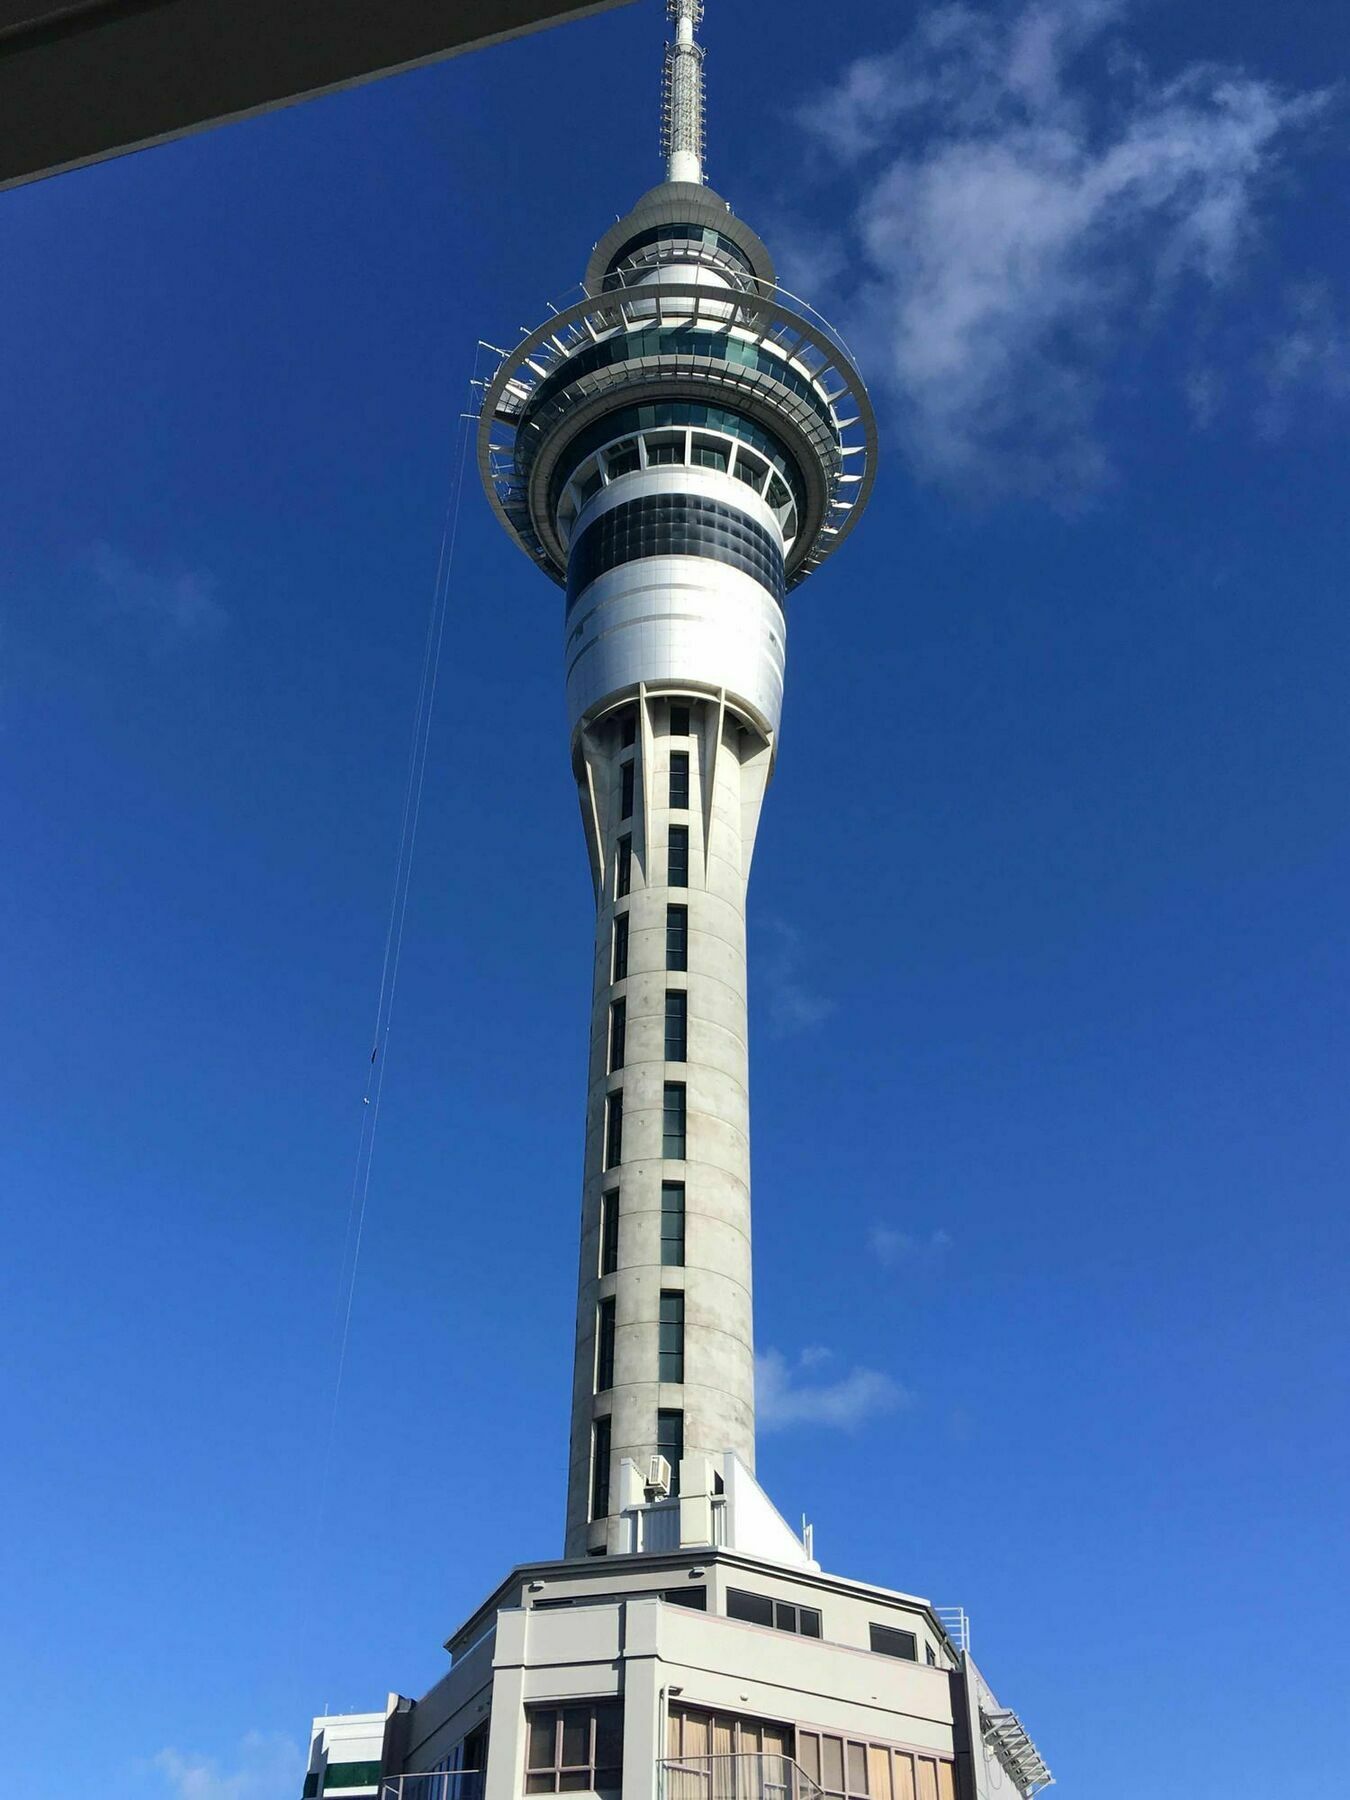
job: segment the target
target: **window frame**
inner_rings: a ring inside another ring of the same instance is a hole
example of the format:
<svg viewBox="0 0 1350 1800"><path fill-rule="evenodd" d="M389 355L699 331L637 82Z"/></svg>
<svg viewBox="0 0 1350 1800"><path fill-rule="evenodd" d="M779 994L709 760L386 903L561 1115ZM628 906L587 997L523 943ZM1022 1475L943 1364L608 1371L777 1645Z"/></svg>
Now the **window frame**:
<svg viewBox="0 0 1350 1800"><path fill-rule="evenodd" d="M687 1084L683 1082L664 1082L663 1087L662 1130L662 1159L683 1161L687 1160L688 1132ZM677 1111L678 1117L678 1136L671 1130L671 1119ZM676 1142L679 1146L678 1150L669 1147Z"/></svg>
<svg viewBox="0 0 1350 1800"><path fill-rule="evenodd" d="M689 932L689 908L687 904L676 903L666 905L666 937L665 964L667 972L688 972ZM678 931L678 941L674 953L680 960L672 960L672 926Z"/></svg>
<svg viewBox="0 0 1350 1800"><path fill-rule="evenodd" d="M691 787L691 762L690 753L686 751L671 751L668 772L668 807L672 810L689 810Z"/></svg>
<svg viewBox="0 0 1350 1800"><path fill-rule="evenodd" d="M604 1127L604 1170L609 1170L620 1165L623 1160L623 1088L619 1087L606 1094L606 1109Z"/></svg>
<svg viewBox="0 0 1350 1800"><path fill-rule="evenodd" d="M687 889L689 885L690 851L690 833L687 825L669 825L667 833L667 885Z"/></svg>
<svg viewBox="0 0 1350 1800"><path fill-rule="evenodd" d="M621 1793L623 1738L623 1698L606 1696L525 1706L524 1789L525 1795L574 1792ZM563 1761L568 1716L587 1711L586 1737L587 1761L579 1763ZM550 1763L535 1762L536 1727L552 1714L552 1759ZM602 1730L610 1740L607 1747L617 1761L598 1762Z"/></svg>
<svg viewBox="0 0 1350 1800"><path fill-rule="evenodd" d="M663 1181L661 1185L661 1207L660 1242L662 1267L684 1267L686 1255L687 1213L687 1195L685 1181ZM673 1195L678 1194L678 1205L667 1206L667 1193ZM667 1219L678 1220L678 1230L667 1230ZM678 1257L667 1252L674 1246L678 1246Z"/></svg>
<svg viewBox="0 0 1350 1800"><path fill-rule="evenodd" d="M869 1645L872 1653L887 1656L893 1659L918 1663L918 1636L915 1632L869 1620ZM910 1647L908 1651L900 1648L887 1648L879 1639L906 1640Z"/></svg>
<svg viewBox="0 0 1350 1800"><path fill-rule="evenodd" d="M588 1499L589 1521L594 1522L610 1517L611 1498L612 1422L610 1414L603 1414L592 1420L590 1488Z"/></svg>
<svg viewBox="0 0 1350 1800"><path fill-rule="evenodd" d="M683 1459L685 1441L684 1430L684 1409L660 1408L657 1413L657 1425L656 1440L658 1453L666 1457L671 1467L671 1497L678 1496L680 1483L680 1463Z"/></svg>
<svg viewBox="0 0 1350 1800"><path fill-rule="evenodd" d="M632 855L633 839L631 831L619 835L616 844L615 867L615 899L627 898L631 894L632 878Z"/></svg>
<svg viewBox="0 0 1350 1800"><path fill-rule="evenodd" d="M617 1272L619 1236L621 1188L602 1189L600 1200L598 1273L601 1278Z"/></svg>
<svg viewBox="0 0 1350 1800"><path fill-rule="evenodd" d="M620 802L619 815L622 821L633 817L635 790L635 760L629 759L620 764Z"/></svg>
<svg viewBox="0 0 1350 1800"><path fill-rule="evenodd" d="M608 1073L617 1073L623 1069L626 1055L626 998L618 997L610 1002L609 1014Z"/></svg>
<svg viewBox="0 0 1350 1800"><path fill-rule="evenodd" d="M665 1001L663 1041L664 1060L669 1063L688 1063L688 990L683 988L665 990Z"/></svg>
<svg viewBox="0 0 1350 1800"><path fill-rule="evenodd" d="M611 950L611 984L627 979L629 955L629 914L626 910L614 914Z"/></svg>
<svg viewBox="0 0 1350 1800"><path fill-rule="evenodd" d="M614 1385L617 1318L616 1300L612 1295L599 1300L596 1309L596 1327L593 1392L597 1395L611 1391Z"/></svg>
<svg viewBox="0 0 1350 1800"><path fill-rule="evenodd" d="M659 1297L658 1330L658 1381L662 1383L683 1384L685 1377L685 1293L683 1289L661 1289Z"/></svg>

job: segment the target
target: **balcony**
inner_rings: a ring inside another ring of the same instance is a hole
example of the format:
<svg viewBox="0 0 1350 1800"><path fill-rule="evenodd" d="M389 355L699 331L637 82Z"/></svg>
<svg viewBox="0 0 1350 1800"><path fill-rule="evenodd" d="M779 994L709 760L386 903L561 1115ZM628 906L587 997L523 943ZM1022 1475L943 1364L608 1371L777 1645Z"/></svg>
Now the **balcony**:
<svg viewBox="0 0 1350 1800"><path fill-rule="evenodd" d="M479 1770L429 1772L387 1777L380 1784L378 1800L481 1800L483 1775Z"/></svg>
<svg viewBox="0 0 1350 1800"><path fill-rule="evenodd" d="M794 1761L780 1754L716 1754L661 1761L658 1765L658 1800L823 1800L822 1790Z"/></svg>

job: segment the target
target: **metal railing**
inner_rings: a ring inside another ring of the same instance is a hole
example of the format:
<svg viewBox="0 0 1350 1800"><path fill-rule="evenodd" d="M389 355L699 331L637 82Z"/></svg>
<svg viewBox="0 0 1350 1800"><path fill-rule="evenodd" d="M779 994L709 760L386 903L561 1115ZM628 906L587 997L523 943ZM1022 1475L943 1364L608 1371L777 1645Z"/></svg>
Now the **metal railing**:
<svg viewBox="0 0 1350 1800"><path fill-rule="evenodd" d="M776 1754L741 1753L666 1759L658 1764L660 1800L823 1800L822 1790L791 1758Z"/></svg>
<svg viewBox="0 0 1350 1800"><path fill-rule="evenodd" d="M934 1607L935 1615L955 1648L962 1653L968 1653L970 1646L970 1632L969 1619L963 1607Z"/></svg>
<svg viewBox="0 0 1350 1800"><path fill-rule="evenodd" d="M381 1783L378 1800L481 1800L483 1773L477 1770L460 1770L414 1773L385 1778Z"/></svg>

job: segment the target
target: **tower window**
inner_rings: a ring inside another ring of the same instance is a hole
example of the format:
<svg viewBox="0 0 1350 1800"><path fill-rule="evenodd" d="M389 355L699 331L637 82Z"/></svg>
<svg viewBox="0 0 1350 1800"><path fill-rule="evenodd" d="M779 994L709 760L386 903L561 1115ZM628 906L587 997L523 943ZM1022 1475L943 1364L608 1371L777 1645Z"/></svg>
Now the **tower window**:
<svg viewBox="0 0 1350 1800"><path fill-rule="evenodd" d="M623 1119L623 1093L621 1088L607 1095L606 1103L605 1168L615 1167L622 1161Z"/></svg>
<svg viewBox="0 0 1350 1800"><path fill-rule="evenodd" d="M671 886L689 887L689 832L686 826L673 826L669 828L667 884ZM621 892L626 893L628 889L624 887Z"/></svg>
<svg viewBox="0 0 1350 1800"><path fill-rule="evenodd" d="M600 1301L597 1311L595 1390L598 1394L613 1388L616 1318L616 1302L614 1298L607 1298Z"/></svg>
<svg viewBox="0 0 1350 1800"><path fill-rule="evenodd" d="M602 1192L600 1206L600 1241L599 1274L603 1276L613 1274L617 1268L620 1203L620 1190L614 1189Z"/></svg>
<svg viewBox="0 0 1350 1800"><path fill-rule="evenodd" d="M629 915L625 912L614 916L613 928L612 980L616 983L627 978L628 967Z"/></svg>
<svg viewBox="0 0 1350 1800"><path fill-rule="evenodd" d="M686 1088L684 1083L665 1083L663 1091L663 1158L683 1161L686 1154Z"/></svg>
<svg viewBox="0 0 1350 1800"><path fill-rule="evenodd" d="M679 1493L680 1466L684 1453L684 1415L682 1411L661 1409L657 1414L657 1452L669 1461L672 1473L671 1494L675 1495Z"/></svg>
<svg viewBox="0 0 1350 1800"><path fill-rule="evenodd" d="M684 905L668 905L666 912L666 967L668 971L688 971L688 908Z"/></svg>
<svg viewBox="0 0 1350 1800"><path fill-rule="evenodd" d="M917 1639L914 1633L887 1627L872 1623L869 1628L872 1652L904 1660L917 1661Z"/></svg>
<svg viewBox="0 0 1350 1800"><path fill-rule="evenodd" d="M631 706L624 709L620 716L620 749L633 748L636 742L637 722L636 708Z"/></svg>
<svg viewBox="0 0 1350 1800"><path fill-rule="evenodd" d="M669 806L673 809L687 809L689 805L690 783L690 758L688 752L672 752L670 759L669 784Z"/></svg>
<svg viewBox="0 0 1350 1800"><path fill-rule="evenodd" d="M669 712L669 731L671 736L688 736L690 731L691 717L691 708L689 704L672 702Z"/></svg>
<svg viewBox="0 0 1350 1800"><path fill-rule="evenodd" d="M691 460L694 466L724 471L728 468L729 450L725 442L715 439L704 439L696 436L693 440Z"/></svg>
<svg viewBox="0 0 1350 1800"><path fill-rule="evenodd" d="M655 466L683 464L685 460L686 439L684 432L676 435L647 436L646 441L647 463L649 467Z"/></svg>
<svg viewBox="0 0 1350 1800"><path fill-rule="evenodd" d="M684 1062L687 1058L687 1008L688 996L686 990L668 990L665 997L664 1055L666 1061Z"/></svg>
<svg viewBox="0 0 1350 1800"><path fill-rule="evenodd" d="M631 818L633 812L635 775L635 765L631 760L621 765L620 778L620 816L624 819Z"/></svg>
<svg viewBox="0 0 1350 1800"><path fill-rule="evenodd" d="M608 1416L594 1420L592 1434L591 1519L599 1519L609 1516L610 1503L611 1420Z"/></svg>
<svg viewBox="0 0 1350 1800"><path fill-rule="evenodd" d="M617 840L616 859L615 893L617 898L628 897L631 887L632 861L632 836L626 833Z"/></svg>
<svg viewBox="0 0 1350 1800"><path fill-rule="evenodd" d="M609 1072L615 1072L623 1067L625 1058L626 1036L626 1000L620 999L612 1002L610 1010L609 1061Z"/></svg>
<svg viewBox="0 0 1350 1800"><path fill-rule="evenodd" d="M663 1382L683 1383L684 1375L685 1296L681 1290L661 1291L659 1306L659 1380Z"/></svg>
<svg viewBox="0 0 1350 1800"><path fill-rule="evenodd" d="M683 1267L685 1263L685 1229L686 1207L685 1184L681 1182L661 1182L661 1265L667 1267Z"/></svg>

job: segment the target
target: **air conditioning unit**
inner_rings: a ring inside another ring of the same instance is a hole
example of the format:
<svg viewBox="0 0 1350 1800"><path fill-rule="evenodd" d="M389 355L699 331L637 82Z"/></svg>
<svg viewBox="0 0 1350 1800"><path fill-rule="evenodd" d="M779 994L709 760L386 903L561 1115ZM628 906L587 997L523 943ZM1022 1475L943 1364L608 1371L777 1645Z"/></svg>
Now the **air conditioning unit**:
<svg viewBox="0 0 1350 1800"><path fill-rule="evenodd" d="M670 1492L672 1479L670 1461L660 1454L650 1457L645 1485L645 1492L648 1500L667 1498Z"/></svg>

